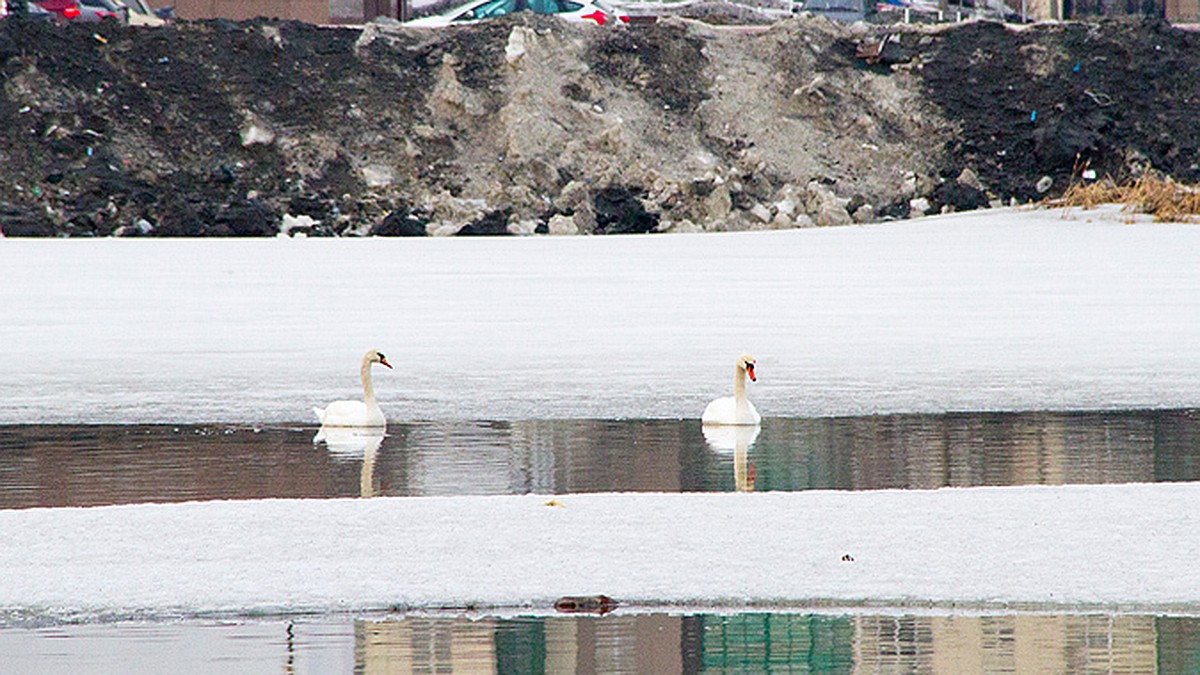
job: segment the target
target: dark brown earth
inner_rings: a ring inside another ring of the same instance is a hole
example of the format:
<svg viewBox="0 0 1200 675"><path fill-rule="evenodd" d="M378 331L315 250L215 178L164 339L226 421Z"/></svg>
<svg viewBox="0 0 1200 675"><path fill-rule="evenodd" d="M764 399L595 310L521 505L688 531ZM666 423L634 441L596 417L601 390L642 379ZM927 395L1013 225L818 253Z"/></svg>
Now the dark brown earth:
<svg viewBox="0 0 1200 675"><path fill-rule="evenodd" d="M0 22L0 231L9 236L274 236L286 221L293 235L591 233L773 228L840 224L1021 201L1059 193L1086 166L1120 179L1151 169L1191 182L1200 175L1200 36L1159 23L1119 22L1036 25L1017 30L987 21L940 28L846 27L815 18L794 18L759 31L679 19L614 31L572 26L544 17L515 16L458 30L420 31L374 24L363 30L274 22L186 22L162 29ZM861 41L892 35L882 63L867 64L854 54Z"/></svg>

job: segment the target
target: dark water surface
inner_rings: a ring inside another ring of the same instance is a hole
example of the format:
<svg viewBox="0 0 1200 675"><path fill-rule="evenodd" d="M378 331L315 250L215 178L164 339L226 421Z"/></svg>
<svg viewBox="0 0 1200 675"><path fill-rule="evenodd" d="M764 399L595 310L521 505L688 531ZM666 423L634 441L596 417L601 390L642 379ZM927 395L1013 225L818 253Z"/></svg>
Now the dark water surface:
<svg viewBox="0 0 1200 675"><path fill-rule="evenodd" d="M10 672L51 674L152 672L173 673L573 673L1048 673L1200 673L1200 618L1145 615L1073 614L916 616L912 615L743 613L739 614L651 614L531 617L402 617L371 619L219 622L90 625L0 630L0 651Z"/></svg>
<svg viewBox="0 0 1200 675"><path fill-rule="evenodd" d="M919 488L950 486L1200 481L1200 414L1191 410L1086 413L1010 413L876 416L855 418L767 419L756 436L713 438L694 420L570 420L391 424L385 437L352 435L314 441L314 427L170 426L0 426L0 508L95 505L186 500L593 492L602 491L694 491Z"/></svg>
<svg viewBox="0 0 1200 675"><path fill-rule="evenodd" d="M390 424L387 435L322 434L310 426L0 426L0 509L193 500L624 491L695 491L920 488L951 486L1200 481L1200 413L1191 409L1133 412L961 414L765 420L760 430L713 434L694 420L575 420ZM0 672L29 673L699 673L1200 673L1200 618L1138 614L1046 613L914 615L911 610L802 613L633 613L619 609L609 616L426 616L257 618L37 626L37 622L0 628Z"/></svg>

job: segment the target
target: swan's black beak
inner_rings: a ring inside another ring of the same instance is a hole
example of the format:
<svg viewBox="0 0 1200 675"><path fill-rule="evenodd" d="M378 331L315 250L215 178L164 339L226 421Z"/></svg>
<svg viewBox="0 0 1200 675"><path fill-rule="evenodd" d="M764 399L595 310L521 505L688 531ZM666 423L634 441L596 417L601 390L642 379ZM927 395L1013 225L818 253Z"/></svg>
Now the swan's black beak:
<svg viewBox="0 0 1200 675"><path fill-rule="evenodd" d="M755 369L755 363L747 363L746 368L747 373L749 376L752 382L756 382Z"/></svg>
<svg viewBox="0 0 1200 675"><path fill-rule="evenodd" d="M382 357L381 356L380 363L392 370L392 366L387 362L386 358Z"/></svg>

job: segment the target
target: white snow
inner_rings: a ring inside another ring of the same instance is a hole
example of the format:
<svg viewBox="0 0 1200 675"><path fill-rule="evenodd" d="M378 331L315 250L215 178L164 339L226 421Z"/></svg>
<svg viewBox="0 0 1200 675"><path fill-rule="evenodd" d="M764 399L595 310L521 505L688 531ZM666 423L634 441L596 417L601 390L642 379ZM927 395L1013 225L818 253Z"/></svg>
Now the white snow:
<svg viewBox="0 0 1200 675"><path fill-rule="evenodd" d="M1122 217L1003 210L877 226L727 235L423 240L2 241L0 259L0 423L308 420L309 408L356 391L358 358L368 346L383 350L397 370L375 375L376 393L392 419L698 416L707 400L728 393L734 357L750 351L759 361L751 396L765 416L960 409L1093 409L1196 406L1200 401L1200 227L1125 221ZM764 606L889 605L950 608L1101 607L1193 612L1200 608L1199 484L1128 485L743 494L617 494L533 496L219 502L0 512L0 623L33 616L59 619L479 606L546 607L557 596L601 593L638 605Z"/></svg>
<svg viewBox="0 0 1200 675"><path fill-rule="evenodd" d="M543 496L382 498L365 500L289 500L0 511L0 608L13 614L65 618L362 611L402 608L550 606L558 596L603 593L628 604L794 607L864 603L943 608L1050 607L1133 607L1163 611L1195 611L1200 600L1199 484L980 488L913 491L691 494L595 494Z"/></svg>
<svg viewBox="0 0 1200 675"><path fill-rule="evenodd" d="M397 368L375 377L376 393L389 419L511 419L601 417L697 417L709 400L729 393L733 360L744 351L757 356L759 381L748 392L765 417L959 410L1096 409L1200 405L1200 282L1200 226L1136 222L1108 213L1000 210L868 226L753 233L611 237L534 237L499 239L48 240L3 240L0 250L0 422L245 422L312 421L310 407L356 394L358 358L366 348L379 348Z"/></svg>

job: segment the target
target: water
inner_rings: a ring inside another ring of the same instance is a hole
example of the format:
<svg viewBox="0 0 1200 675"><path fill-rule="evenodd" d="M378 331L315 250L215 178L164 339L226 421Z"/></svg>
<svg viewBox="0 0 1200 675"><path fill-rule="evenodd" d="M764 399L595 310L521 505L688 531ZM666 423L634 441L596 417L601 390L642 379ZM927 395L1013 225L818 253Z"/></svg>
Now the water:
<svg viewBox="0 0 1200 675"><path fill-rule="evenodd" d="M953 486L1200 481L1200 414L1191 410L1076 413L994 413L765 420L760 432L739 451L737 439L708 438L696 420L564 420L391 424L386 436L357 436L314 443L315 428L298 426L249 427L232 425L0 426L0 509L222 499L309 498L628 491L685 492L691 491L926 488Z"/></svg>
<svg viewBox="0 0 1200 675"><path fill-rule="evenodd" d="M1151 615L1077 614L931 615L853 613L748 613L734 614L699 613L586 616L443 617L418 615L353 618L313 618L69 626L0 630L0 648L8 672L51 674L126 674L134 663L139 672L204 673L534 673L987 673L1188 673L1200 670L1200 618Z"/></svg>
<svg viewBox="0 0 1200 675"><path fill-rule="evenodd" d="M737 235L451 241L0 241L0 509L193 500L595 492L932 488L946 486L1192 481L1200 479L1197 383L1200 373L1200 267L1194 264L1200 228L1061 218L1058 213L1001 211L871 227ZM624 608L609 616L299 616L61 625L38 618L0 628L0 670L33 673L211 672L1013 672L1200 672L1200 623L1193 617L1119 613L915 614L867 607L844 611L643 613ZM314 439L309 407L357 394L357 359L366 348L381 348L398 368L376 374L376 390L392 422L386 436ZM728 393L732 359L744 351L758 357L761 379L749 391L766 419L757 437L708 438L695 419L709 399Z"/></svg>

